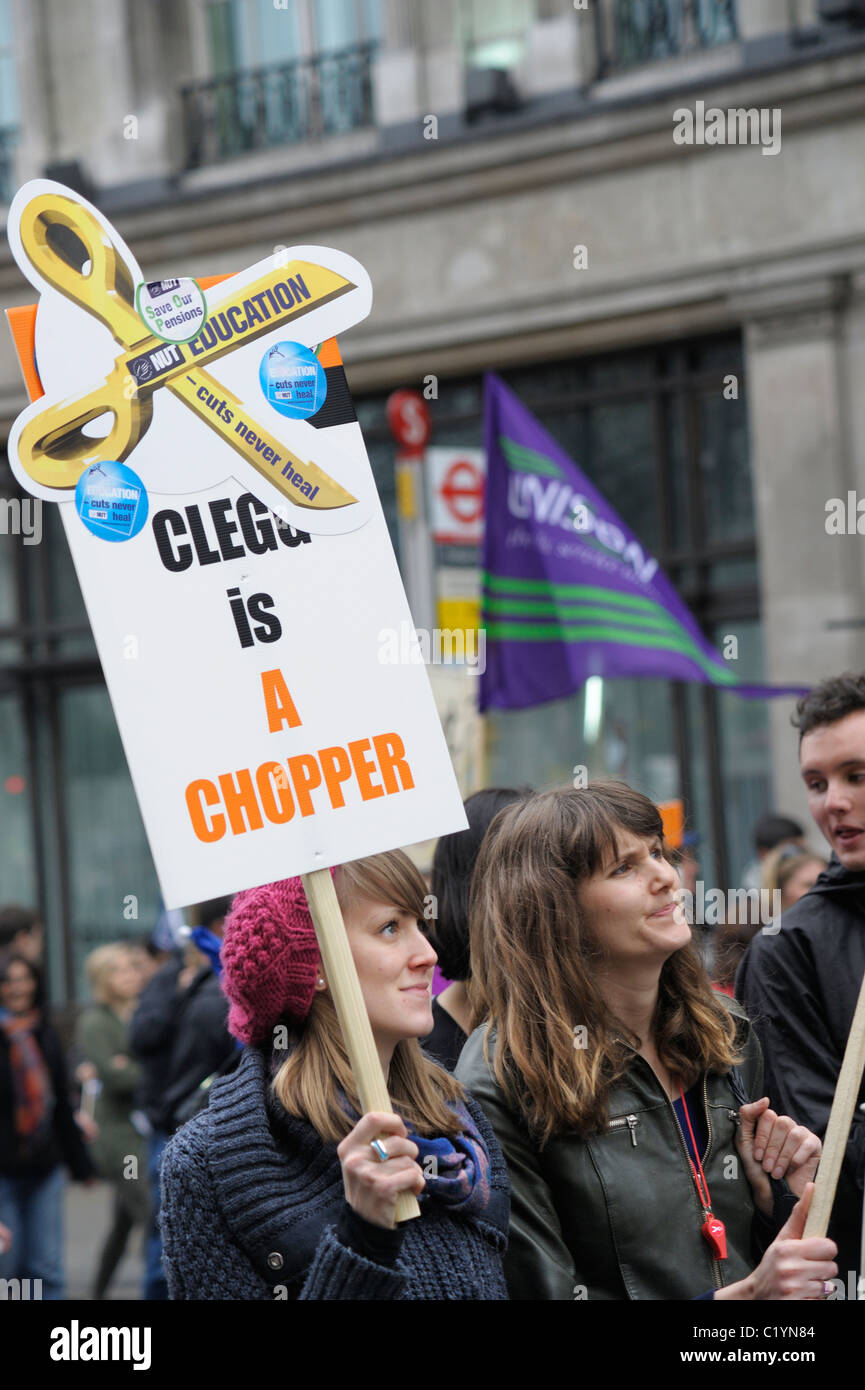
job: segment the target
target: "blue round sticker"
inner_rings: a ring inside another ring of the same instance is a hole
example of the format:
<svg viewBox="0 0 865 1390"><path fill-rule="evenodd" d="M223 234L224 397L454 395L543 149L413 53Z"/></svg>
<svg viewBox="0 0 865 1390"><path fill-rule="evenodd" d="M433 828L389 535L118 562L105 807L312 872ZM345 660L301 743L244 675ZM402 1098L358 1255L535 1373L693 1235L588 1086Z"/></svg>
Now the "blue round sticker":
<svg viewBox="0 0 865 1390"><path fill-rule="evenodd" d="M326 374L314 352L299 343L281 342L271 347L262 358L259 372L261 388L267 400L279 413L290 418L305 419L317 413L324 403L327 391Z"/></svg>
<svg viewBox="0 0 865 1390"><path fill-rule="evenodd" d="M117 461L104 461L91 466L81 475L76 486L75 503L78 514L87 529L100 538L112 542L126 541L137 534L143 527L148 515L148 502L146 490L140 477L129 467Z"/></svg>

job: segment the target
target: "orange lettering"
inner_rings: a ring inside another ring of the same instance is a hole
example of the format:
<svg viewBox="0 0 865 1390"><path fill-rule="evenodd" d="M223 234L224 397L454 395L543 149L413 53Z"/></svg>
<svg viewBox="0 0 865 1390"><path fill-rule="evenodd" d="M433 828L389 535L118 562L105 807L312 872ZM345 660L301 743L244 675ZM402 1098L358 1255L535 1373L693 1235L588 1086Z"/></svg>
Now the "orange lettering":
<svg viewBox="0 0 865 1390"><path fill-rule="evenodd" d="M293 817L295 807L288 785L287 773L281 763L269 762L259 766L256 772L256 780L262 807L269 821L278 824L287 822Z"/></svg>
<svg viewBox="0 0 865 1390"><path fill-rule="evenodd" d="M263 822L256 797L251 774L249 769L243 769L233 774L221 774L218 779L226 812L227 811L232 831L235 835L245 833L247 829L254 830L263 828ZM248 827L244 822L243 814L245 810L248 821ZM233 778L237 779L236 787Z"/></svg>
<svg viewBox="0 0 865 1390"><path fill-rule="evenodd" d="M301 721L280 669L260 673L262 684L269 731L275 733L281 731L284 723L290 728L301 726Z"/></svg>
<svg viewBox="0 0 865 1390"><path fill-rule="evenodd" d="M212 825L208 825L204 807L220 806L219 797L215 786L210 780L200 779L189 784L185 793L187 807L194 832L201 841L207 843L218 841L225 833L226 823L223 815L213 816Z"/></svg>
<svg viewBox="0 0 865 1390"><path fill-rule="evenodd" d="M351 757L363 801L368 800L384 795L384 788L372 782L370 774L376 771L375 763L365 759L364 750L370 750L370 743L369 739L355 741L348 744L348 751Z"/></svg>
<svg viewBox="0 0 865 1390"><path fill-rule="evenodd" d="M332 806L338 808L345 806L345 800L341 788L340 783L350 778L352 770L350 761L344 749L338 746L321 749L318 755L324 775Z"/></svg>
<svg viewBox="0 0 865 1390"><path fill-rule="evenodd" d="M301 754L289 759L287 764L294 785L297 804L303 817L314 814L315 810L308 791L321 785L321 772L315 757L309 754Z"/></svg>
<svg viewBox="0 0 865 1390"><path fill-rule="evenodd" d="M373 742L385 788L389 794L402 790L413 789L415 785L405 754L403 741L396 733L374 736ZM401 787L397 785L395 770L398 770L401 783Z"/></svg>

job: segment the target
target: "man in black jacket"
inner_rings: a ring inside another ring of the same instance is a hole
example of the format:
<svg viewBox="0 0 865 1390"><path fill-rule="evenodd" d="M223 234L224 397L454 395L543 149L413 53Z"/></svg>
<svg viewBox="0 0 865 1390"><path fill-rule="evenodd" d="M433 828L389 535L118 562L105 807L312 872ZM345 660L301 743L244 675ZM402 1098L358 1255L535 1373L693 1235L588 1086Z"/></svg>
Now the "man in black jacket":
<svg viewBox="0 0 865 1390"><path fill-rule="evenodd" d="M765 1086L774 1106L824 1137L865 966L865 674L847 675L825 681L798 702L796 724L800 732L800 765L812 816L834 852L829 865L810 892L785 913L780 927L765 928L756 936L738 971L736 990L756 1028L765 1052ZM860 1266L863 1194L865 1182L865 1083L861 1084L828 1233L838 1244L839 1275L849 1298Z"/></svg>

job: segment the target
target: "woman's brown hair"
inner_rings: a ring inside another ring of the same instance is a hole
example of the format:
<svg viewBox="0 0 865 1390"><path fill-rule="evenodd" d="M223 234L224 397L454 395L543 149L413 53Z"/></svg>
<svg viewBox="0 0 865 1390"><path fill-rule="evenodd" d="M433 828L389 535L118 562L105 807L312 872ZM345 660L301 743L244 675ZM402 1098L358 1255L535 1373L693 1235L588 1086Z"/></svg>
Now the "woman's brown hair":
<svg viewBox="0 0 865 1390"><path fill-rule="evenodd" d="M490 826L475 868L470 911L473 1024L488 1020L496 1031L494 1065L495 1077L521 1111L526 1124L542 1147L557 1132L598 1130L607 1120L610 1088L623 1073L640 1042L611 1013L595 980L605 956L580 907L579 885L617 855L620 833L664 840L661 816L652 801L620 781L599 781L584 790L564 789L539 793L500 812ZM735 1062L735 1022L714 994L695 948L690 944L671 955L662 967L653 1036L660 1058L671 1071L690 1083L704 1070L727 1071Z"/></svg>
<svg viewBox="0 0 865 1390"><path fill-rule="evenodd" d="M324 1142L337 1143L349 1133L356 1121L345 1109L345 1099L358 1116L362 1111L330 993L316 993L305 1023L292 1040L291 1050L273 1078L273 1091L289 1115L308 1120ZM454 1136L463 1128L451 1105L464 1099L465 1093L457 1080L423 1054L417 1039L404 1039L396 1044L390 1066L388 1089L394 1109L421 1136ZM358 899L388 904L423 921L426 886L417 868L402 850L393 850L343 865L335 870L334 883L342 910Z"/></svg>

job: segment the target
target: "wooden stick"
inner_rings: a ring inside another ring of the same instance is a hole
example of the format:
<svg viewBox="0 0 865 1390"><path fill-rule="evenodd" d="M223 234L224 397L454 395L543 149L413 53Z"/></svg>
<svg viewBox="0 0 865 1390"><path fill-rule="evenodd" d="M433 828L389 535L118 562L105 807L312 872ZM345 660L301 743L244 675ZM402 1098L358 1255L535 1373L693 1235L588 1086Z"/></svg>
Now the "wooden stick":
<svg viewBox="0 0 865 1390"><path fill-rule="evenodd" d="M322 869L301 875L313 922L329 987L337 1013L363 1112L393 1112L355 967L330 870ZM407 1191L399 1194L396 1205L396 1221L401 1222L420 1216L419 1204L413 1193Z"/></svg>
<svg viewBox="0 0 865 1390"><path fill-rule="evenodd" d="M865 1063L865 976L863 978L832 1105L814 1192L804 1231L804 1237L825 1236L831 1215L837 1185L849 1135Z"/></svg>

